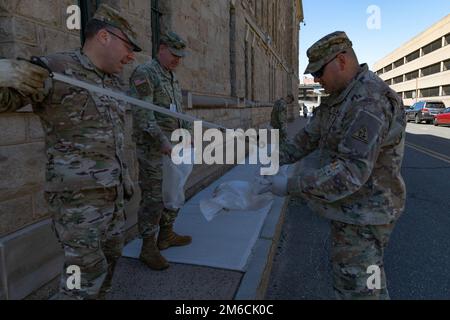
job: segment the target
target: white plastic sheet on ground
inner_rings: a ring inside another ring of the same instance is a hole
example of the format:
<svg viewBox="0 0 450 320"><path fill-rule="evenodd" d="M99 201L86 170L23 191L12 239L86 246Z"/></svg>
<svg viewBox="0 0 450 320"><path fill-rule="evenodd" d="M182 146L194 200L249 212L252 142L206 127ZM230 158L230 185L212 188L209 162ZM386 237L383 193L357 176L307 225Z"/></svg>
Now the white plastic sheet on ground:
<svg viewBox="0 0 450 320"><path fill-rule="evenodd" d="M266 208L274 199L274 195L270 192L262 194L257 194L258 187L255 184L257 179L262 179L258 175L253 182L245 181L231 181L220 184L214 191L212 199L202 200L200 203L200 210L207 221L212 221L217 215L235 210L240 211L257 211ZM280 175L288 175L288 166L280 168Z"/></svg>
<svg viewBox="0 0 450 320"><path fill-rule="evenodd" d="M271 193L267 193L259 195L253 193L253 183L245 181L231 181L220 184L214 191L213 199L203 200L200 203L200 209L206 220L209 221L213 220L218 214L233 210L246 211L256 211L265 208L273 201L274 197Z"/></svg>

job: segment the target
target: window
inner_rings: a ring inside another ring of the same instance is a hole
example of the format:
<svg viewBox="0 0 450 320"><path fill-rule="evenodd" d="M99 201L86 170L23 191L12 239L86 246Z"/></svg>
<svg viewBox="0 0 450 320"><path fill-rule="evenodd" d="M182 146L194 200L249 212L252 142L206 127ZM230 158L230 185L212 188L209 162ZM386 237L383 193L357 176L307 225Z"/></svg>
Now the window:
<svg viewBox="0 0 450 320"><path fill-rule="evenodd" d="M443 71L445 71L450 70L450 59L445 61L444 62L444 67Z"/></svg>
<svg viewBox="0 0 450 320"><path fill-rule="evenodd" d="M91 19L95 12L99 4L98 5L98 0L79 0L79 4L81 13L81 40L83 45L85 40L84 34L87 22Z"/></svg>
<svg viewBox="0 0 450 320"><path fill-rule="evenodd" d="M422 69L422 73L421 73L423 77L433 74L438 73L441 71L440 67L440 63L438 63L424 68Z"/></svg>
<svg viewBox="0 0 450 320"><path fill-rule="evenodd" d="M384 72L387 72L392 70L393 68L392 69L392 64L389 65L384 68Z"/></svg>
<svg viewBox="0 0 450 320"><path fill-rule="evenodd" d="M441 38L437 40L424 47L423 48L423 55L425 55L441 48L442 46L442 42Z"/></svg>
<svg viewBox="0 0 450 320"><path fill-rule="evenodd" d="M439 87L433 87L431 88L425 88L420 90L419 97L424 98L428 97L432 97L439 96Z"/></svg>
<svg viewBox="0 0 450 320"><path fill-rule="evenodd" d="M420 54L420 50L418 50L412 53L407 56L406 57L406 62L409 62L414 60L418 58L419 58Z"/></svg>
<svg viewBox="0 0 450 320"><path fill-rule="evenodd" d="M419 77L419 70L415 70L415 71L405 74L405 81L407 81L415 79Z"/></svg>
<svg viewBox="0 0 450 320"><path fill-rule="evenodd" d="M375 73L378 75L384 74L383 73L383 68L379 70Z"/></svg>
<svg viewBox="0 0 450 320"><path fill-rule="evenodd" d="M450 45L450 34L447 34L445 37L444 45Z"/></svg>
<svg viewBox="0 0 450 320"><path fill-rule="evenodd" d="M392 83L392 79L387 80L385 82L386 84L391 85Z"/></svg>
<svg viewBox="0 0 450 320"><path fill-rule="evenodd" d="M394 66L395 68L399 67L404 64L404 58L402 58L394 62Z"/></svg>
<svg viewBox="0 0 450 320"><path fill-rule="evenodd" d="M445 85L447 86L443 86L442 89L442 95L445 96L450 96L450 85Z"/></svg>
<svg viewBox="0 0 450 320"><path fill-rule="evenodd" d="M425 103L423 102L419 102L413 105L414 110L420 110L424 107Z"/></svg>
<svg viewBox="0 0 450 320"><path fill-rule="evenodd" d="M412 90L414 91L408 91L404 92L404 99L415 99L416 97L416 91Z"/></svg>
<svg viewBox="0 0 450 320"><path fill-rule="evenodd" d="M403 76L398 76L397 78L396 76L393 80L393 84L395 84L403 82Z"/></svg>
<svg viewBox="0 0 450 320"><path fill-rule="evenodd" d="M159 47L160 36L161 24L161 19L162 13L160 10L159 5L159 1L153 0L151 2L151 15L152 37L152 56L154 59L157 55L157 54Z"/></svg>
<svg viewBox="0 0 450 320"><path fill-rule="evenodd" d="M426 105L427 108L436 109L445 109L445 104L442 102L427 102Z"/></svg>

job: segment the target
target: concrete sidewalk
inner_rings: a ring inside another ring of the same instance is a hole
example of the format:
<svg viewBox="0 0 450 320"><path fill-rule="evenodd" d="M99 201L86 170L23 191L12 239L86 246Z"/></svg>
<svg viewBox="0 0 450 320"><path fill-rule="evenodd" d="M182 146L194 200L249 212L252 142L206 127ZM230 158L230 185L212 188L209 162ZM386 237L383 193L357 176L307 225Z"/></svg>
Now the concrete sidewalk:
<svg viewBox="0 0 450 320"><path fill-rule="evenodd" d="M113 281L113 288L107 299L118 300L234 300L252 300L264 298L269 279L273 257L275 253L281 231L288 199L276 197L260 228L256 238L251 240L251 251L244 268L240 271L197 265L170 263L171 267L163 271L155 271L151 270L138 260L122 257L119 261ZM233 178L242 176L249 170L248 165L236 166L226 176ZM293 136L305 119L297 118L294 122L290 123L288 129L289 136ZM207 196L211 193L205 190L187 201L198 201L199 196Z"/></svg>

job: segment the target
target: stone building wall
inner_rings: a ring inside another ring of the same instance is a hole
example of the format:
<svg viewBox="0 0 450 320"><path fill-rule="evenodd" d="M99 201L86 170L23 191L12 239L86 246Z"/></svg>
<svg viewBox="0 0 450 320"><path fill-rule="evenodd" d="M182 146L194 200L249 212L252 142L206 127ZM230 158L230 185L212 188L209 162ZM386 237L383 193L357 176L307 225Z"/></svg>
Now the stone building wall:
<svg viewBox="0 0 450 320"><path fill-rule="evenodd" d="M265 127L269 119L273 101L290 93L297 97L298 77L298 25L302 16L301 1L249 0L161 0L160 4L162 30L172 29L187 39L191 54L184 60L177 73L182 85L186 105L190 114L232 128L254 128ZM36 290L52 281L54 288L61 269L62 253L51 228L51 218L48 214L43 192L46 159L45 154L44 134L38 117L33 114L29 106L25 106L20 112L0 115L0 237L0 299L22 299L34 292L35 297L46 298L46 294L36 295ZM74 0L0 0L0 56L11 58L39 55L79 48L81 44L79 31L69 31L66 26L67 7L78 2ZM137 61L125 69L124 78L128 77L136 65L150 59L152 50L151 1L131 0L99 0L117 7L138 30L138 40L145 51L137 55ZM187 197L207 185L230 168L230 166L196 166L188 183ZM128 113L126 123L126 149L127 159L134 182L138 181L135 147L131 139L132 117ZM127 227L130 238L136 234L137 211L140 196L139 191L127 206ZM276 11L278 16L269 16Z"/></svg>

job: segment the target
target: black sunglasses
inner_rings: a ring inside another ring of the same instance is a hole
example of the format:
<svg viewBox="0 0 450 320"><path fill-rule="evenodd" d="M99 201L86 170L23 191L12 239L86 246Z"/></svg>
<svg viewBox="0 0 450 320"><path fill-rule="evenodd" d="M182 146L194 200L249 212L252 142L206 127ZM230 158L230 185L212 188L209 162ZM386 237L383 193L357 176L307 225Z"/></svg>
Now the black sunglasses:
<svg viewBox="0 0 450 320"><path fill-rule="evenodd" d="M344 51L339 53L338 54L325 64L317 71L316 72L312 72L311 75L315 78L321 78L323 75L325 69L328 64L329 64L339 56L339 54L347 53Z"/></svg>
<svg viewBox="0 0 450 320"><path fill-rule="evenodd" d="M127 47L130 51L134 51L134 45L133 45L127 40L122 37L111 31L106 29L107 32L113 35L121 40L125 43L126 43Z"/></svg>

